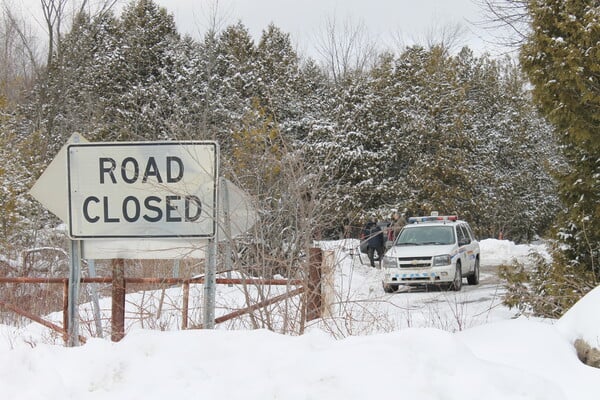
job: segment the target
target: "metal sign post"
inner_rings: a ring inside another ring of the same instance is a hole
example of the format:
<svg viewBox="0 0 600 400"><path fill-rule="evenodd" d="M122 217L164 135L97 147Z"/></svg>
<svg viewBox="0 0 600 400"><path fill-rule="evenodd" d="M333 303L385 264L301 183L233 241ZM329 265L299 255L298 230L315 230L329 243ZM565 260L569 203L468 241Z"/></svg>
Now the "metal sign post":
<svg viewBox="0 0 600 400"><path fill-rule="evenodd" d="M215 314L216 292L216 264L217 240L211 238L208 242L207 256L205 269L204 286L204 304L203 327L206 329L214 329L215 325Z"/></svg>
<svg viewBox="0 0 600 400"><path fill-rule="evenodd" d="M204 304L203 327L206 329L214 329L215 325L215 314L216 292L216 272L218 243L218 235L219 229L215 229L215 233L214 237L208 240L205 263L204 292ZM215 205L217 212L214 213L215 217L215 225L219 219L218 212L220 208L220 199L218 194L216 197ZM219 190L218 185L215 185L215 190Z"/></svg>
<svg viewBox="0 0 600 400"><path fill-rule="evenodd" d="M79 346L79 326L78 311L77 313L81 271L81 242L77 240L70 240L70 262L68 288L68 302L67 311L68 329L67 346L72 347Z"/></svg>
<svg viewBox="0 0 600 400"><path fill-rule="evenodd" d="M232 246L231 221L229 203L230 203L228 185L226 179L221 177L220 180L220 193L222 217L219 221L223 223L222 229L223 237L218 239L224 242L224 266L227 274L227 278L231 279L232 277L231 269L232 265ZM230 283L227 285L232 288L233 284Z"/></svg>

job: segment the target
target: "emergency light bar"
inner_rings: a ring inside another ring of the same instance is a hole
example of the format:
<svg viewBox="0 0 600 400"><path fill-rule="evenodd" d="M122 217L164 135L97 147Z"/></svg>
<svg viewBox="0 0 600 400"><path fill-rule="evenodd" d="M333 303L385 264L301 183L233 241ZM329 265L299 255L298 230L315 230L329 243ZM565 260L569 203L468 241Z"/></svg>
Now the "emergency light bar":
<svg viewBox="0 0 600 400"><path fill-rule="evenodd" d="M459 220L457 215L443 216L433 216L411 217L408 218L408 223L419 223L426 222L447 221L455 221Z"/></svg>

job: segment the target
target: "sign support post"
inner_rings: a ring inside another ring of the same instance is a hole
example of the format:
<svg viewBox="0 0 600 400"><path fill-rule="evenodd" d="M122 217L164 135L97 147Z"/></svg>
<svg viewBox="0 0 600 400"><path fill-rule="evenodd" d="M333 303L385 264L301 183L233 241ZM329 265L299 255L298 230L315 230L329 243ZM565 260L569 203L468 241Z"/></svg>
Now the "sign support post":
<svg viewBox="0 0 600 400"><path fill-rule="evenodd" d="M68 324L67 347L75 347L80 345L79 340L79 332L78 303L79 292L81 272L81 242L78 240L70 240L70 262L68 288L68 307L67 312Z"/></svg>
<svg viewBox="0 0 600 400"><path fill-rule="evenodd" d="M204 283L204 304L203 327L206 329L214 329L215 325L215 313L216 291L216 257L217 239L208 239L208 245L206 261Z"/></svg>
<svg viewBox="0 0 600 400"><path fill-rule="evenodd" d="M203 327L206 329L214 329L215 325L216 282L216 268L217 264L218 238L219 227L218 226L218 211L220 208L220 203L218 189L220 183L217 177L215 188L217 194L215 200L214 224L215 224L214 236L208 240L207 247L205 267L204 288L204 304Z"/></svg>
<svg viewBox="0 0 600 400"><path fill-rule="evenodd" d="M231 220L229 206L230 199L229 198L229 192L227 182L224 177L220 179L221 200L222 198L221 206L223 213L223 224L222 229L225 237L219 239L225 242L224 249L224 265L228 278L231 279L232 277L231 269L232 265L232 249ZM231 283L227 286L232 287Z"/></svg>

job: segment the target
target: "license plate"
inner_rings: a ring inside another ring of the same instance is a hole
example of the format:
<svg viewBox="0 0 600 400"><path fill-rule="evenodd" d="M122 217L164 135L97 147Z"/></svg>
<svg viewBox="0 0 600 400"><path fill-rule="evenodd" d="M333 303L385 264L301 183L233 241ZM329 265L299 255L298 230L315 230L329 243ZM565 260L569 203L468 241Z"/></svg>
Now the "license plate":
<svg viewBox="0 0 600 400"><path fill-rule="evenodd" d="M436 274L432 272L425 272L423 273L409 273L397 274L396 273L395 278L405 279L424 278L435 278Z"/></svg>

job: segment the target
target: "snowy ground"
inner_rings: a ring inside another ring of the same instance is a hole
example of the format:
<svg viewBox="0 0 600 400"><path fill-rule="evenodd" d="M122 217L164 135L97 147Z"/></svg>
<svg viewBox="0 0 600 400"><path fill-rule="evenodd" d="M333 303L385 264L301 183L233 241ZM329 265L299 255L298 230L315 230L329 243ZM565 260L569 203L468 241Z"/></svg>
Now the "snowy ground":
<svg viewBox="0 0 600 400"><path fill-rule="evenodd" d="M600 370L585 366L578 359L572 344L579 337L600 348L600 316L596 308L600 301L600 288L591 292L558 321L515 318L515 312L501 305L502 289L494 268L515 258L525 261L530 250L544 251L543 246L518 246L506 241L487 240L482 242L482 283L476 287L464 285L462 292L422 291L385 294L381 287L381 271L363 265L358 256L349 255L353 244L348 242L329 242L322 245L335 251L337 262L328 284L328 316L308 326L304 335L282 335L266 330L252 330L224 325L215 330L176 330L180 323L176 307L164 306L162 319L152 322L130 319L127 336L120 343L112 343L109 339L89 338L85 346L66 348L44 328L33 324L21 329L0 325L0 392L5 399L140 399L149 400L169 398L316 399L373 399L379 396L418 399L567 399L580 400L600 398ZM217 294L220 312L243 303L245 293L239 288L222 285ZM146 293L128 296L128 314L133 315L143 302L151 303L153 296ZM181 289L173 287L163 295L176 305ZM100 306L105 314L110 303L103 299ZM91 312L87 304L82 310L83 319ZM285 320L274 321L279 328L285 325ZM60 322L61 314L48 317ZM274 288L270 295L276 295L281 288ZM200 286L193 293L203 293Z"/></svg>

